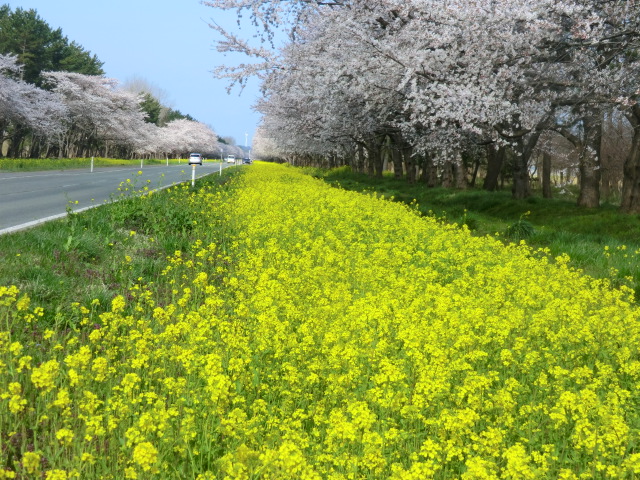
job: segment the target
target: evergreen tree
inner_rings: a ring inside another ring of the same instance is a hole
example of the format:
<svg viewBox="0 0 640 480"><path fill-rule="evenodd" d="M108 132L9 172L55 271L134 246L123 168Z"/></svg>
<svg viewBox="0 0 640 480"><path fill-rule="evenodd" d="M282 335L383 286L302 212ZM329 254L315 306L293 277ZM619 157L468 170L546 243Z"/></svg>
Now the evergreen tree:
<svg viewBox="0 0 640 480"><path fill-rule="evenodd" d="M163 106L161 104L154 96L147 92L142 95L143 100L139 103L142 110L146 114L145 121L156 125L160 126L161 115L163 110Z"/></svg>
<svg viewBox="0 0 640 480"><path fill-rule="evenodd" d="M0 54L12 54L17 56L18 61L23 67L20 74L22 80L39 86L43 84L41 71L63 71L81 73L91 75L101 75L105 72L102 69L103 62L75 42L70 42L60 28L54 30L41 18L34 9L26 10L18 7L15 11L11 11L10 5L3 5L0 9Z"/></svg>
<svg viewBox="0 0 640 480"><path fill-rule="evenodd" d="M166 115L165 121L168 123L175 120L185 119L191 121L196 121L191 115L187 114L183 114L178 110L173 109L169 109L169 110Z"/></svg>

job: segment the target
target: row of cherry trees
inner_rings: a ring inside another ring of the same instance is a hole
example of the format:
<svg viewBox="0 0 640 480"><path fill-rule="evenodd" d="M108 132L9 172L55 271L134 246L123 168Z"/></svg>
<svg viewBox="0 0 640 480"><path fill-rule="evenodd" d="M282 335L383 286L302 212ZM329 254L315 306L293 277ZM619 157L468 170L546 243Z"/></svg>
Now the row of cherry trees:
<svg viewBox="0 0 640 480"><path fill-rule="evenodd" d="M20 79L20 68L14 56L0 54L0 142L7 150L7 155L11 157L77 157L100 156L125 158L159 156L183 156L192 151L215 152L219 150L217 135L207 125L187 119L174 120L161 128L147 121L140 104L143 99L140 95L118 88L117 81L102 76L65 72L41 72L45 89Z"/></svg>
<svg viewBox="0 0 640 480"><path fill-rule="evenodd" d="M264 95L256 107L264 114L262 128L253 148L291 162L330 165L351 164L355 169L381 175L385 159L389 159L397 175L415 181L419 175L430 184L438 182L461 187L468 181L465 159L482 156L486 159L485 188L495 189L505 160L510 159L514 197L523 198L529 195L532 158L541 136L562 135L575 149L581 189L579 205L594 207L600 203L602 129L607 118L618 118L632 129L632 141L625 160L622 205L626 211L640 211L640 136L639 77L640 2L636 0L304 0L279 1L247 0L217 0L204 3L217 8L249 9L257 23L262 23L268 41L278 25L288 32L290 38L281 49L253 48L233 34L219 30L225 37L219 48L244 51L261 61L222 73L236 80L257 72L262 78Z"/></svg>

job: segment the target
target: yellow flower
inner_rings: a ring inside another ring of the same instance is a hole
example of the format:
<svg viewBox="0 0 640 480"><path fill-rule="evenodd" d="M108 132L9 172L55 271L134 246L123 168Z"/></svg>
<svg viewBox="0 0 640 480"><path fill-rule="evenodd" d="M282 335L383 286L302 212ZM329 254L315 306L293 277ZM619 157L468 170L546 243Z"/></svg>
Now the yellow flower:
<svg viewBox="0 0 640 480"><path fill-rule="evenodd" d="M69 407L71 403L71 399L70 399L68 390L65 388L61 388L58 392L56 398L53 403L53 406L57 407L63 410L63 415L70 415Z"/></svg>
<svg viewBox="0 0 640 480"><path fill-rule="evenodd" d="M17 395L21 393L22 391L22 387L20 383L16 382L13 382L9 383L8 388L9 393L13 395Z"/></svg>
<svg viewBox="0 0 640 480"><path fill-rule="evenodd" d="M208 278L208 274L205 272L200 272L195 278L193 281L193 284L201 288L204 288L207 284Z"/></svg>
<svg viewBox="0 0 640 480"><path fill-rule="evenodd" d="M536 472L531 467L531 459L529 455L528 456L523 445L517 443L517 444L507 449L503 456L507 461L506 474L506 478L510 478L514 480L527 479L533 479L537 477Z"/></svg>
<svg viewBox="0 0 640 480"><path fill-rule="evenodd" d="M98 357L93 360L91 370L95 375L94 380L100 382L105 380L108 372L108 360L103 357Z"/></svg>
<svg viewBox="0 0 640 480"><path fill-rule="evenodd" d="M74 437L74 433L69 429L65 428L60 428L56 433L56 437L61 444L67 446L71 445L72 442Z"/></svg>
<svg viewBox="0 0 640 480"><path fill-rule="evenodd" d="M0 306L9 306L14 303L19 292L19 289L13 285L8 287L0 286Z"/></svg>
<svg viewBox="0 0 640 480"><path fill-rule="evenodd" d="M143 471L151 471L157 461L158 452L156 448L149 442L143 442L135 446L133 453L133 460L141 467Z"/></svg>
<svg viewBox="0 0 640 480"><path fill-rule="evenodd" d="M492 462L476 457L472 457L467 460L465 464L467 468L466 472L462 474L461 479L464 480L498 480L499 478L496 473L497 471L497 466Z"/></svg>
<svg viewBox="0 0 640 480"><path fill-rule="evenodd" d="M23 349L23 346L18 342L13 342L9 347L9 352L15 356L19 356Z"/></svg>
<svg viewBox="0 0 640 480"><path fill-rule="evenodd" d="M126 303L126 302L123 296L116 296L112 301L111 307L111 311L114 313L119 313L123 311L125 307Z"/></svg>
<svg viewBox="0 0 640 480"><path fill-rule="evenodd" d="M16 307L18 311L22 311L27 310L30 304L30 299L27 295L23 295L18 301L16 304Z"/></svg>
<svg viewBox="0 0 640 480"><path fill-rule="evenodd" d="M31 368L31 363L33 359L32 357L27 355L28 356L23 356L19 359L17 368L18 372L22 372L24 370L30 370Z"/></svg>
<svg viewBox="0 0 640 480"><path fill-rule="evenodd" d="M17 414L23 411L27 404L27 400L23 398L20 394L21 394L22 388L20 384L16 382L9 383L8 389L11 395L9 402L9 409L13 414Z"/></svg>
<svg viewBox="0 0 640 480"><path fill-rule="evenodd" d="M46 477L45 475L46 480L67 480L70 478L69 477L66 471L59 469L55 469L46 472Z"/></svg>
<svg viewBox="0 0 640 480"><path fill-rule="evenodd" d="M22 458L22 464L27 473L31 474L35 474L39 471L41 463L41 458L39 454L35 452L25 452Z"/></svg>
<svg viewBox="0 0 640 480"><path fill-rule="evenodd" d="M43 363L40 367L36 367L32 369L31 379L35 386L47 392L51 390L55 387L54 383L58 375L59 369L59 363L54 359Z"/></svg>

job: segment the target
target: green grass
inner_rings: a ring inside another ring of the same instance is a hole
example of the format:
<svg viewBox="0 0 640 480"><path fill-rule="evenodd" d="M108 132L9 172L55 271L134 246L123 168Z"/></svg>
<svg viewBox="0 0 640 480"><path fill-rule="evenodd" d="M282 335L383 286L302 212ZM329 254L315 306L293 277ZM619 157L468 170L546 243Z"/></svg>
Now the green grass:
<svg viewBox="0 0 640 480"><path fill-rule="evenodd" d="M415 202L422 215L433 215L449 223L465 224L476 235L488 235L497 236L507 242L518 242L523 239L534 248L547 248L553 257L566 253L571 257L570 265L598 278L608 278L614 286L626 285L635 291L636 298L640 298L640 215L622 214L615 205L606 204L597 209L585 209L577 207L575 197L546 199L535 195L523 200L514 200L509 191L487 192L480 189L457 190L440 188L428 188L421 184L408 185L405 180L397 180L390 176L375 178L353 173L347 167L328 171L307 169L308 173L341 188L363 192L373 192L408 204ZM525 235L515 234L527 224L531 226Z"/></svg>
<svg viewBox="0 0 640 480"><path fill-rule="evenodd" d="M78 213L70 213L64 218L27 230L0 236L0 285L15 285L44 309L50 323L65 329L65 319L74 318L70 311L74 302L87 305L97 298L104 307L117 295L127 295L129 288L141 279L154 279L166 265L166 258L177 250L187 250L194 240L193 227L199 216L184 202L185 190L190 190L190 182L142 197L132 190L115 197L111 203ZM222 175L210 175L196 181L196 190L208 185L217 188L238 172L227 168Z"/></svg>
<svg viewBox="0 0 640 480"><path fill-rule="evenodd" d="M81 168L89 168L91 164L91 158L66 158L60 159L56 158L46 159L22 159L0 158L0 171L14 172L29 171L54 170L61 170ZM133 167L140 166L142 160L129 160L94 157L94 167L130 166ZM168 161L165 159L143 159L144 165L165 165ZM169 164L187 164L188 159L168 159ZM205 163L220 163L217 159L205 160Z"/></svg>

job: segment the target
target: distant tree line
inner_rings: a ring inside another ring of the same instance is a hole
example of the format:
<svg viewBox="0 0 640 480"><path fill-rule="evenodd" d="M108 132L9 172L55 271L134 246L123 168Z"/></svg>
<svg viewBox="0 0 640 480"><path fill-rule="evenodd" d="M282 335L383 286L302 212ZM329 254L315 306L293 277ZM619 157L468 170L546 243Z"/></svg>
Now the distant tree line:
<svg viewBox="0 0 640 480"><path fill-rule="evenodd" d="M18 8L14 11L6 4L0 8L0 155L16 158L96 156L127 158L158 156L183 156L192 151L215 152L219 150L218 137L212 129L177 110L163 106L147 89L126 89L121 87L116 80L105 78L102 63L97 57L63 35L61 29L52 29L35 11Z"/></svg>

